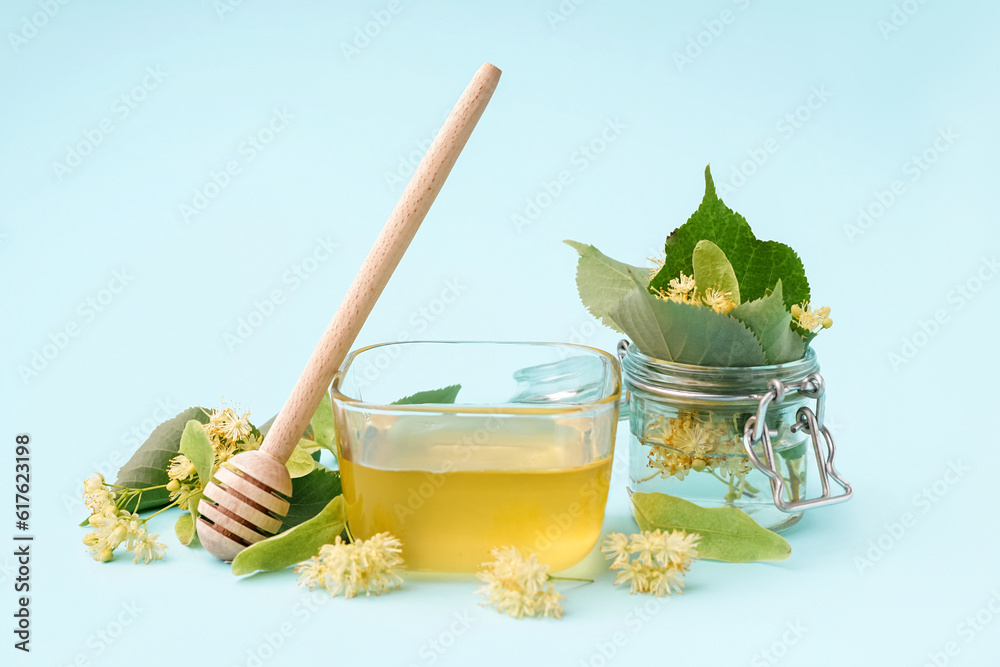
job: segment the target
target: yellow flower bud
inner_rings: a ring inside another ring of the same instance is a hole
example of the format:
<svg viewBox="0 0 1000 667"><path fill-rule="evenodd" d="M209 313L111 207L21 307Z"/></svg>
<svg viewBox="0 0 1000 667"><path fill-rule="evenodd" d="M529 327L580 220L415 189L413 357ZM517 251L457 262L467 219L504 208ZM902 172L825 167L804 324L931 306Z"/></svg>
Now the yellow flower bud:
<svg viewBox="0 0 1000 667"><path fill-rule="evenodd" d="M824 329L829 329L833 324L833 319L828 317L823 320L821 324Z"/></svg>

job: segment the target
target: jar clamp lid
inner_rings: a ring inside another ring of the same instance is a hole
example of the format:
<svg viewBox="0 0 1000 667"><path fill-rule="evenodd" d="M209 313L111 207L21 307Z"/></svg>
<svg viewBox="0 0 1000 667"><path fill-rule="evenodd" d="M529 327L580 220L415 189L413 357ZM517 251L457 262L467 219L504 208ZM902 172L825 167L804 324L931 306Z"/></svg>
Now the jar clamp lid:
<svg viewBox="0 0 1000 667"><path fill-rule="evenodd" d="M825 383L816 366L814 357L807 359L813 366L804 377L786 378L771 377L766 383L767 390L763 393L748 393L740 392L707 394L695 387L664 386L657 382L648 382L632 376L625 362L626 354L632 359L637 353L625 339L618 344L617 352L621 361L625 384L650 394L664 396L674 400L687 398L696 401L708 400L722 402L757 401L756 413L750 416L744 425L743 444L750 462L769 479L775 506L783 512L794 513L847 501L853 496L853 488L834 468L835 446L833 436L824 423ZM799 407L796 413L796 422L789 427L793 433L800 431L810 436L819 472L822 495L811 499L794 501L786 500L784 492L785 481L775 466L775 453L771 439L778 432L769 430L766 425L767 409L773 403L780 403L791 392L816 401L816 410L806 405ZM830 487L830 477L844 490L833 496ZM760 458L755 450L758 445L763 450L764 460ZM643 360L654 364L657 360L649 359L638 353Z"/></svg>

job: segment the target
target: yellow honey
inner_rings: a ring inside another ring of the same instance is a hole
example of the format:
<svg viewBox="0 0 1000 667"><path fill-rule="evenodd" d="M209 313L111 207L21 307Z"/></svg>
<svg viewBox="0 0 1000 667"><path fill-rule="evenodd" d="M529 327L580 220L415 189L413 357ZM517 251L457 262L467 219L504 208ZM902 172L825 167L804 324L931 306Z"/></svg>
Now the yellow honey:
<svg viewBox="0 0 1000 667"><path fill-rule="evenodd" d="M490 559L491 548L511 545L535 554L555 572L570 567L586 556L600 536L611 472L612 455L593 460L599 445L592 441L593 431L571 420L520 417L515 421L480 416L470 425L468 416L461 425L420 425L408 428L405 420L381 431L372 427L359 462L350 460L358 451L342 452L340 466L350 531L361 540L386 530L401 539L407 569L446 572L471 572Z"/></svg>

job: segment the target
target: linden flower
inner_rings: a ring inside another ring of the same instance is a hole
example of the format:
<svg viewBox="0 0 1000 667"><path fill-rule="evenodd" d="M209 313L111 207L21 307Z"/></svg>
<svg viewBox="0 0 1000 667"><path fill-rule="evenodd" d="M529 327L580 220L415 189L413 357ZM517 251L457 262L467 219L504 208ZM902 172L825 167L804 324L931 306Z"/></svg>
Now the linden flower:
<svg viewBox="0 0 1000 667"><path fill-rule="evenodd" d="M653 267L649 269L649 279L652 280L663 267L665 262L665 255L662 253L654 257L647 257L647 260L653 264Z"/></svg>
<svg viewBox="0 0 1000 667"><path fill-rule="evenodd" d="M731 293L712 288L705 291L702 297L705 306L709 307L714 311L721 314L725 314L734 308L736 304L731 297Z"/></svg>
<svg viewBox="0 0 1000 667"><path fill-rule="evenodd" d="M262 438L258 435L252 432L244 438L241 443L241 447L244 451L255 450L259 449L259 448L262 443Z"/></svg>
<svg viewBox="0 0 1000 667"><path fill-rule="evenodd" d="M215 453L215 467L221 466L227 462L240 451L239 447L234 443L230 442L219 443L217 444L213 442Z"/></svg>
<svg viewBox="0 0 1000 667"><path fill-rule="evenodd" d="M518 618L539 616L561 618L563 611L560 601L565 598L555 590L554 584L548 581L548 566L539 563L535 554L524 555L514 546L492 549L494 561L483 564L484 569L477 573L477 577L486 584L476 590L488 599L482 604L494 607L497 611Z"/></svg>
<svg viewBox="0 0 1000 667"><path fill-rule="evenodd" d="M397 570L403 568L403 560L401 556L401 541L384 531L367 540L358 540L352 543L344 542L339 535L333 544L326 544L321 547L317 556L298 564L294 570L299 576L299 587L324 588L333 596L342 595L346 598L352 598L362 591L367 595L380 595L403 584Z"/></svg>
<svg viewBox="0 0 1000 667"><path fill-rule="evenodd" d="M210 438L220 436L228 423L231 413L230 409L221 409L215 408L209 415L209 422L203 425Z"/></svg>
<svg viewBox="0 0 1000 667"><path fill-rule="evenodd" d="M114 507L116 495L105 484L103 476L96 472L94 475L86 480L84 484L84 493L83 498L87 507L91 510L92 515L101 513L108 505Z"/></svg>
<svg viewBox="0 0 1000 667"><path fill-rule="evenodd" d="M136 537L133 544L130 548L134 555L133 560L137 563L141 562L146 565L153 560L158 560L162 558L167 547L163 544L156 541L159 534L150 534L142 527Z"/></svg>
<svg viewBox="0 0 1000 667"><path fill-rule="evenodd" d="M602 548L608 559L614 559L610 568L617 571L615 585L629 583L631 594L647 593L660 597L683 592L685 575L698 555L697 546L700 536L679 531L665 532L658 529L627 536L621 533L613 533L608 535Z"/></svg>
<svg viewBox="0 0 1000 667"><path fill-rule="evenodd" d="M718 427L698 421L689 415L670 419L668 444L678 450L690 455L704 455L712 453L718 440L726 431L725 427Z"/></svg>
<svg viewBox="0 0 1000 667"><path fill-rule="evenodd" d="M195 466L185 455L181 454L171 459L167 469L168 478L172 481L182 482L194 477L197 471Z"/></svg>
<svg viewBox="0 0 1000 667"><path fill-rule="evenodd" d="M145 528L146 519L139 518L138 514L116 507L115 494L111 493L101 474L95 474L84 482L84 498L92 513L87 521L92 529L83 539L84 546L96 561L107 562L113 559L114 551L123 544L125 549L134 553L134 561L146 563L162 557L165 546L154 540L159 534L149 535ZM123 505L127 505L137 490L124 488Z"/></svg>
<svg viewBox="0 0 1000 667"><path fill-rule="evenodd" d="M698 299L694 296L695 284L694 278L681 272L679 277L670 280L666 291L661 290L657 296L663 299L680 303L686 303L694 305L698 305Z"/></svg>
<svg viewBox="0 0 1000 667"><path fill-rule="evenodd" d="M834 324L829 315L832 310L828 307L824 307L814 310L809 307L809 302L805 301L800 305L793 305L790 310L793 318L800 327L810 332L814 332L821 328L826 329L830 328Z"/></svg>
<svg viewBox="0 0 1000 667"><path fill-rule="evenodd" d="M622 533L612 533L606 536L605 544L601 546L601 550L606 554L606 558L613 559L612 567L623 564L628 562L630 555L630 538Z"/></svg>
<svg viewBox="0 0 1000 667"><path fill-rule="evenodd" d="M246 412L242 415L237 417L231 410L227 410L229 413L229 418L222 427L221 434L228 441L234 443L240 441L251 433L252 428L249 422L249 412Z"/></svg>

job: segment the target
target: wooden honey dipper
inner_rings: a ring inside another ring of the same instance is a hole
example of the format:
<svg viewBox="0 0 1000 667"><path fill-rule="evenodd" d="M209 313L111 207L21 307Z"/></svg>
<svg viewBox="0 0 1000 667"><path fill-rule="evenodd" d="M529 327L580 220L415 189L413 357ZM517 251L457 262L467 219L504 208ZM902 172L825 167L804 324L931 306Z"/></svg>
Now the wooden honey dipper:
<svg viewBox="0 0 1000 667"><path fill-rule="evenodd" d="M287 400L267 434L259 450L240 453L229 460L230 467L220 467L206 488L198 507L200 514L197 525L199 539L208 552L226 561L231 560L243 549L278 532L290 505L292 482L285 465L337 370L347 355L367 317L439 192L496 88L501 71L489 63L483 63L465 90L427 151L373 246Z"/></svg>

